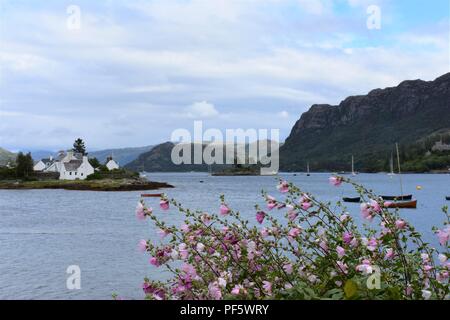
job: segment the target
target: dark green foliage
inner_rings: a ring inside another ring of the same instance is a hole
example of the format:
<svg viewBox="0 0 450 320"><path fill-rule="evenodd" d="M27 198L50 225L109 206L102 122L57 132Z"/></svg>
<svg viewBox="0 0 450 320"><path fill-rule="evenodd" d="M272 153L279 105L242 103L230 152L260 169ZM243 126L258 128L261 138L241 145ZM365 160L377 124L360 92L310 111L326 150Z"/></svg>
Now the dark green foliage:
<svg viewBox="0 0 450 320"><path fill-rule="evenodd" d="M19 178L27 178L31 177L34 173L33 168L34 163L30 153L27 153L26 155L21 152L19 152L16 159L16 177Z"/></svg>
<svg viewBox="0 0 450 320"><path fill-rule="evenodd" d="M73 145L73 149L71 149L75 152L80 153L87 156L86 149L84 142L81 138L77 138L79 139L76 139Z"/></svg>
<svg viewBox="0 0 450 320"><path fill-rule="evenodd" d="M89 163L93 166L91 167L98 168L102 165L101 164L97 158L95 157L93 158L89 158Z"/></svg>

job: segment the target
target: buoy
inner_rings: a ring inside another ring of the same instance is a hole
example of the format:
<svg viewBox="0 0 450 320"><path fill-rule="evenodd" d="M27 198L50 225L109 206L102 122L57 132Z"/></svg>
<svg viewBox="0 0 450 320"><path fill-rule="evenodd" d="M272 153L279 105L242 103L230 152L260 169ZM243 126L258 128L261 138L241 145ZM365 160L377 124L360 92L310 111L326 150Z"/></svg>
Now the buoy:
<svg viewBox="0 0 450 320"><path fill-rule="evenodd" d="M417 190L422 190L422 186L418 185L416 187Z"/></svg>

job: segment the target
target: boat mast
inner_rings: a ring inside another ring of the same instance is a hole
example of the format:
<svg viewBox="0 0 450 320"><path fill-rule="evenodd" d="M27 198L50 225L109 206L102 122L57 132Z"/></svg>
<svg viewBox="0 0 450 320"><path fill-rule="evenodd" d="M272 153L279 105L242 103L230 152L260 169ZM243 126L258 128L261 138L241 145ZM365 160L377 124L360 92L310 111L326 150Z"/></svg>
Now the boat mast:
<svg viewBox="0 0 450 320"><path fill-rule="evenodd" d="M401 196L403 196L403 186L401 174L400 160L399 153L398 143L396 143L397 158L398 166L399 179L400 181Z"/></svg>
<svg viewBox="0 0 450 320"><path fill-rule="evenodd" d="M309 162L307 162L307 173L310 174L310 171Z"/></svg>
<svg viewBox="0 0 450 320"><path fill-rule="evenodd" d="M352 154L352 164L351 162L352 170L351 168L352 172L351 170L353 176L354 174L355 176L354 165L354 157Z"/></svg>

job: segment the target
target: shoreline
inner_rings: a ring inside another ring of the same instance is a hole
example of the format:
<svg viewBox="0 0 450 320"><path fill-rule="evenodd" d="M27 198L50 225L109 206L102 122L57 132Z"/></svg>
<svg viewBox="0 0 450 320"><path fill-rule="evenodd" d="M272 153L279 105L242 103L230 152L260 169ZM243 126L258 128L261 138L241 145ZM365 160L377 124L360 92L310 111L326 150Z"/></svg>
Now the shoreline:
<svg viewBox="0 0 450 320"><path fill-rule="evenodd" d="M174 188L174 186L164 182L156 182L139 179L105 179L101 180L64 180L30 181L0 181L0 190L26 190L45 189L52 190L59 189L77 191L137 191L156 190L166 188Z"/></svg>

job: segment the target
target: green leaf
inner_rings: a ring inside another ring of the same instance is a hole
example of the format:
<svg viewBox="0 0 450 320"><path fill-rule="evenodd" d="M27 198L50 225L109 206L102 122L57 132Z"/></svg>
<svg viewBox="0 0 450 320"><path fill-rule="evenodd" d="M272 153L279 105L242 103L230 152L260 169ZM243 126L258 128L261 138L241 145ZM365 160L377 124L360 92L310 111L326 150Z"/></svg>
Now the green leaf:
<svg viewBox="0 0 450 320"><path fill-rule="evenodd" d="M344 290L346 298L349 299L350 299L355 296L358 290L358 287L356 283L352 280L347 280L344 286Z"/></svg>

